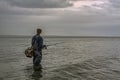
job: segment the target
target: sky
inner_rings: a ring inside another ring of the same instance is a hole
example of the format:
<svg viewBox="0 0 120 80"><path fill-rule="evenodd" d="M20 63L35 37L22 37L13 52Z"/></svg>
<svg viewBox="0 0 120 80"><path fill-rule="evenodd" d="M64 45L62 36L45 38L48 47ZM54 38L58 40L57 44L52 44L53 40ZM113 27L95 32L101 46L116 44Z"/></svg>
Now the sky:
<svg viewBox="0 0 120 80"><path fill-rule="evenodd" d="M0 0L0 35L34 35L35 33L36 28L41 28L43 31L43 35L47 35L66 36L120 36L120 0Z"/></svg>

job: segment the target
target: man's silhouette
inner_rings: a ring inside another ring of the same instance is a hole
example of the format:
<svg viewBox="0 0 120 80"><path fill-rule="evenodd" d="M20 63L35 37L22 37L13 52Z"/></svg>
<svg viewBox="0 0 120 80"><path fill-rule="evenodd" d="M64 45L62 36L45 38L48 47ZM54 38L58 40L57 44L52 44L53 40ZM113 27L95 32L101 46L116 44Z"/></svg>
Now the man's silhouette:
<svg viewBox="0 0 120 80"><path fill-rule="evenodd" d="M43 32L42 31L41 29L37 29L36 33L37 34L32 37L32 42L31 42L33 50L33 63L36 67L38 65L39 66L41 62L42 58L42 49L47 47L45 46L47 45L43 45L43 38L39 35Z"/></svg>

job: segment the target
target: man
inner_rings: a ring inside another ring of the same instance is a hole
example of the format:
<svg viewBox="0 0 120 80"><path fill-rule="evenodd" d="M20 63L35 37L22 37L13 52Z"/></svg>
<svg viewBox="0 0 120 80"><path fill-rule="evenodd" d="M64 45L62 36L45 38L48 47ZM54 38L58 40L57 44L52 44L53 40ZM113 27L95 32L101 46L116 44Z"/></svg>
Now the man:
<svg viewBox="0 0 120 80"><path fill-rule="evenodd" d="M32 38L32 42L31 42L33 50L33 64L36 65L40 65L42 58L42 49L45 48L46 50L46 45L43 45L43 38L39 35L43 32L42 31L41 29L37 29L36 32L36 36L35 34Z"/></svg>

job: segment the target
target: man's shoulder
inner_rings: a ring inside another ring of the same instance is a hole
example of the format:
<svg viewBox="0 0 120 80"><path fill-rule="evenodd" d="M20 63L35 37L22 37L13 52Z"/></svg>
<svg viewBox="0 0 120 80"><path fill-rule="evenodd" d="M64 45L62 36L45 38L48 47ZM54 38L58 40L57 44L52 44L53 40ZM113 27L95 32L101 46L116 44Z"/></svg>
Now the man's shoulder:
<svg viewBox="0 0 120 80"><path fill-rule="evenodd" d="M39 35L35 35L31 38L43 39L43 37Z"/></svg>
<svg viewBox="0 0 120 80"><path fill-rule="evenodd" d="M33 35L32 38L35 38L36 36L37 35Z"/></svg>
<svg viewBox="0 0 120 80"><path fill-rule="evenodd" d="M43 39L42 36L37 37L40 39Z"/></svg>

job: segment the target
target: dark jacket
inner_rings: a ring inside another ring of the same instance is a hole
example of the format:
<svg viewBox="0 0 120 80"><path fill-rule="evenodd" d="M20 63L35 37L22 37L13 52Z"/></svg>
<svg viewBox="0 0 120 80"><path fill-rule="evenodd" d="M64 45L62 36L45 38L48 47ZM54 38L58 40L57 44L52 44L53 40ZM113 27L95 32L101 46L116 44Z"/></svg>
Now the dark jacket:
<svg viewBox="0 0 120 80"><path fill-rule="evenodd" d="M34 35L32 38L32 42L31 43L34 50L40 50L41 51L44 45L43 44L43 38L42 37L38 35Z"/></svg>

